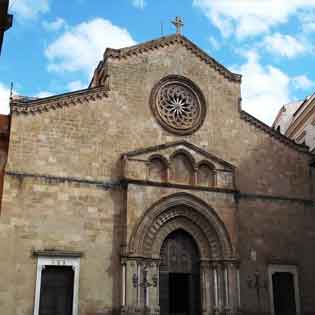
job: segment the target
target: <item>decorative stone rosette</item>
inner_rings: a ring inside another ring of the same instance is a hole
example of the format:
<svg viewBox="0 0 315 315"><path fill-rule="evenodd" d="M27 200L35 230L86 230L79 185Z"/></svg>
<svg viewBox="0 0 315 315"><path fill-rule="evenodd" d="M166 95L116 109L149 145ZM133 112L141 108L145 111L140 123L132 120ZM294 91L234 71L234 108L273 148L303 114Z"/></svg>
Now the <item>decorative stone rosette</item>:
<svg viewBox="0 0 315 315"><path fill-rule="evenodd" d="M179 76L172 75L164 78L153 88L151 95L151 108L159 124L167 130L175 134L184 135L190 134L197 130L202 124L205 118L206 110L205 101L201 91L193 82L186 78Z"/></svg>

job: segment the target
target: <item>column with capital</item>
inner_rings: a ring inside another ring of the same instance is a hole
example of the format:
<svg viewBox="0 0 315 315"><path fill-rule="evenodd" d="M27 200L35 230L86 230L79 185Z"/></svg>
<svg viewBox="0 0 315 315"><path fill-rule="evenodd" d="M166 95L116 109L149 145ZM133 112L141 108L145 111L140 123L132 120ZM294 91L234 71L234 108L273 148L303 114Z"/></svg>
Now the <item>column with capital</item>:
<svg viewBox="0 0 315 315"><path fill-rule="evenodd" d="M237 261L226 261L228 262L224 262L224 275L225 297L225 303L224 307L225 311L225 314L236 314L239 312L240 308L240 296L239 269L239 262Z"/></svg>
<svg viewBox="0 0 315 315"><path fill-rule="evenodd" d="M122 313L126 314L135 314L137 311L137 290L138 289L133 286L133 275L138 272L137 271L137 261L132 259L122 259Z"/></svg>
<svg viewBox="0 0 315 315"><path fill-rule="evenodd" d="M220 264L217 262L212 262L211 266L212 268L212 277L213 283L212 281L213 289L212 295L213 297L212 313L215 315L220 313L221 306L220 291L220 286L221 288L220 281Z"/></svg>
<svg viewBox="0 0 315 315"><path fill-rule="evenodd" d="M159 315L160 313L159 302L159 262L154 261L154 262L149 263L146 268L147 268L147 278L146 280L147 282L145 290L146 292L146 308L149 314L154 315Z"/></svg>
<svg viewBox="0 0 315 315"><path fill-rule="evenodd" d="M240 308L240 278L239 265L239 261L235 261L230 264L230 290L230 294L231 306L236 315L239 312Z"/></svg>
<svg viewBox="0 0 315 315"><path fill-rule="evenodd" d="M229 263L225 261L225 262L222 263L223 281L224 302L224 312L226 315L230 314L230 281L229 277L230 273L229 267Z"/></svg>
<svg viewBox="0 0 315 315"><path fill-rule="evenodd" d="M211 291L210 293L211 282L210 263L208 262L203 261L200 266L201 272L201 300L202 314L207 315L211 314Z"/></svg>

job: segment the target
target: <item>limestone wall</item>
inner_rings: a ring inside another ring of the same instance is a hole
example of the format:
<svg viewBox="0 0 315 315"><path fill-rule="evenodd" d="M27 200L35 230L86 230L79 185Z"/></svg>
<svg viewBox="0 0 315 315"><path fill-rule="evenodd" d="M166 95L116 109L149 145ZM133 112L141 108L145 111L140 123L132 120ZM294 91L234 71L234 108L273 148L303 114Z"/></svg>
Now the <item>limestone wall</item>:
<svg viewBox="0 0 315 315"><path fill-rule="evenodd" d="M80 314L104 314L120 306L120 265L121 209L121 192L117 190L108 191L94 185L75 184L67 182L63 183L31 178L18 178L11 176L6 176L5 187L4 208L0 218L0 240L1 256L0 269L2 275L0 285L0 299L1 313L9 315L21 314L26 315L33 315L36 277L36 268L37 258L32 256L33 251L48 250L58 250L82 252L80 271L79 304Z"/></svg>
<svg viewBox="0 0 315 315"><path fill-rule="evenodd" d="M240 84L228 80L181 45L171 45L149 53L120 60L109 59L107 66L110 79L108 96L88 102L26 115L13 113L12 117L10 146L4 190L3 206L0 218L0 248L5 254L5 259L1 259L0 272L5 275L5 286L0 282L0 307L5 315L31 315L34 301L36 259L30 256L33 250L50 249L83 251L80 276L80 315L110 314L112 309L117 310L121 302L120 269L120 246L126 244L133 229L139 219L154 202L181 189L172 187L155 188L130 184L127 191L121 190L114 184L122 175L121 155L129 151L183 139L234 165L236 169L236 188L245 193L276 195L306 199L310 198L309 156L294 149L240 118L239 106ZM253 269L247 260L249 248L255 248L262 266L277 253L282 262L289 261L294 252L294 261L301 266L301 276L304 280L302 295L307 308L315 305L308 289L315 287L311 275L313 267L307 259L307 254L314 243L313 232L312 208L301 202L269 200L241 201L238 207L233 195L210 191L196 191L187 191L207 202L217 213L225 225L236 248L240 249L242 264L242 282L245 300L252 297L246 287L246 277ZM203 91L207 104L207 116L201 128L190 136L175 136L162 129L152 114L149 104L151 88L168 73L189 77ZM256 307L245 302L245 306L249 309ZM301 250L307 240L306 251Z"/></svg>
<svg viewBox="0 0 315 315"><path fill-rule="evenodd" d="M263 200L263 199L256 198L249 200L241 200L239 207L239 211L240 233L239 244L241 259L241 297L244 310L254 312L259 312L259 302L257 299L257 291L253 288L249 288L246 280L249 278L253 279L254 274L257 270L260 274L261 285L266 283L267 287L260 290L261 294L261 311L270 314L270 293L268 279L268 265L272 264L289 265L296 266L298 271L299 293L301 304L301 310L302 314L311 314L314 312L315 304L314 294L315 280L312 264L315 239L314 227L315 221L313 206L297 202Z"/></svg>
<svg viewBox="0 0 315 315"><path fill-rule="evenodd" d="M109 97L84 104L73 105L33 115L13 115L12 122L8 170L30 173L102 179L116 178L119 174L119 158L122 153L132 150L173 141L184 139L235 165L237 169L236 184L241 191L265 193L279 195L287 195L304 198L309 198L308 169L309 157L272 137L261 130L240 118L239 107L240 87L238 83L229 81L190 52L184 47L174 45L139 56L135 56L122 60L107 60L110 79ZM207 104L207 113L205 121L201 128L191 136L175 136L162 129L153 116L149 104L150 91L162 77L169 74L176 74L189 77L204 93Z"/></svg>

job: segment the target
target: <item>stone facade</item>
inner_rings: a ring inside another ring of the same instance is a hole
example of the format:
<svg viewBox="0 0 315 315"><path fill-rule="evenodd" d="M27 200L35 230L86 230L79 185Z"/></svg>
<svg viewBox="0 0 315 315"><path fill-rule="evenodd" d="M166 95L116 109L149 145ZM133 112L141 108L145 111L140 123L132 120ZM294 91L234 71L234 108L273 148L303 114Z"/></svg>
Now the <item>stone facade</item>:
<svg viewBox="0 0 315 315"><path fill-rule="evenodd" d="M300 146L268 127L240 109L240 91L241 77L230 72L181 35L173 35L127 49L107 50L95 73L90 86L87 90L36 100L12 101L11 133L0 221L0 248L4 254L0 262L2 278L0 289L0 306L4 315L34 315L38 257L56 257L50 264L66 262L69 257L78 256L80 261L79 284L77 304L79 315L159 313L159 281L145 292L143 288L134 285L134 275L140 281L145 269L150 281L159 275L160 253L163 242L171 232L185 230L194 240L198 248L200 261L200 301L202 314L234 314L238 312L271 312L270 289L264 285L258 297L248 281L258 271L263 283L268 281L268 267L273 264L296 266L298 271L301 314L315 311L313 257L312 250L315 243L315 217L313 213L314 194L312 190L313 172L310 166L313 157L304 146ZM176 134L162 127L151 110L150 101L152 89L160 80L171 75L187 78L199 88L204 98L206 109L202 124L190 134Z"/></svg>

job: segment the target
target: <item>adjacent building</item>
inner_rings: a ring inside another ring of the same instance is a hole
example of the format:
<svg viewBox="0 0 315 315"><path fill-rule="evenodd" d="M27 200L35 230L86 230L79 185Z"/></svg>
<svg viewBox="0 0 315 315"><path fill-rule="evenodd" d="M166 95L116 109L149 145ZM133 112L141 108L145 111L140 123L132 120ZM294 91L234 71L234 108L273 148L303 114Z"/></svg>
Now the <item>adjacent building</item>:
<svg viewBox="0 0 315 315"><path fill-rule="evenodd" d="M11 128L0 219L1 278L0 285L0 313L8 315L42 315L181 314L315 314L315 288L314 265L315 227L312 155L306 147L287 138L241 109L241 75L233 73L204 52L186 37L176 34L122 49L107 49L87 89L40 99L13 99L11 103Z"/></svg>
<svg viewBox="0 0 315 315"><path fill-rule="evenodd" d="M0 53L1 55L2 44L3 42L4 32L9 29L12 25L13 17L13 15L9 14L8 13L9 0L0 0Z"/></svg>
<svg viewBox="0 0 315 315"><path fill-rule="evenodd" d="M306 145L312 153L315 153L315 93L301 101L293 102L283 106L280 110L272 126L275 129L287 137L293 140L297 143Z"/></svg>

